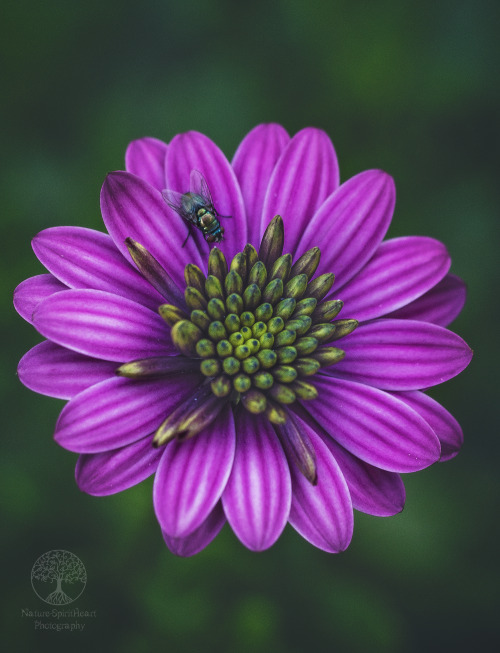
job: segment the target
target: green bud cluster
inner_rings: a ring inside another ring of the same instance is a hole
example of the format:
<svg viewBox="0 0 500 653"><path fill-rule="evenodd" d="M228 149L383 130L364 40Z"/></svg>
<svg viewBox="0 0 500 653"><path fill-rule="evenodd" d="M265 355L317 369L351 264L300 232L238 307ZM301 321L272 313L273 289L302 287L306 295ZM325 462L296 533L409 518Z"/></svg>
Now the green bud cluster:
<svg viewBox="0 0 500 653"><path fill-rule="evenodd" d="M320 260L319 248L310 249L293 264L291 254L283 254L283 222L277 215L266 229L259 252L250 244L234 257L229 267L221 250L214 248L210 253L206 278L197 266L190 264L185 268L186 289L184 295L185 306L181 309L169 304L162 305L158 311L171 328L171 337L178 350L192 362L198 360L200 373L206 378L214 396L240 402L252 414L264 413L272 423L283 424L287 418L285 406L299 399L315 399L319 394L311 380L320 368L332 365L344 357L344 351L328 344L355 330L357 320L333 320L342 308L342 301L321 301L331 288L334 280L334 274L324 274L312 279Z"/></svg>

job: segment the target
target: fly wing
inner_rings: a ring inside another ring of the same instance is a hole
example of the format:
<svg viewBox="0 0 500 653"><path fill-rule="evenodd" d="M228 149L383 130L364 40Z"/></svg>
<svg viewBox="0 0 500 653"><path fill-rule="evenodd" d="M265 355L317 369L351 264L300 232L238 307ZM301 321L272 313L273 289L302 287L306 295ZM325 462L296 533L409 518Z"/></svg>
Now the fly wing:
<svg viewBox="0 0 500 653"><path fill-rule="evenodd" d="M193 169L190 174L190 191L202 197L207 205L213 209L213 202L211 194L207 183L204 177L200 171Z"/></svg>
<svg viewBox="0 0 500 653"><path fill-rule="evenodd" d="M182 199L185 194L172 190L168 189L164 189L161 193L163 198L167 205L171 208L177 213L184 219L189 222L193 223L197 222L196 221L195 217L186 212L183 208L183 204Z"/></svg>

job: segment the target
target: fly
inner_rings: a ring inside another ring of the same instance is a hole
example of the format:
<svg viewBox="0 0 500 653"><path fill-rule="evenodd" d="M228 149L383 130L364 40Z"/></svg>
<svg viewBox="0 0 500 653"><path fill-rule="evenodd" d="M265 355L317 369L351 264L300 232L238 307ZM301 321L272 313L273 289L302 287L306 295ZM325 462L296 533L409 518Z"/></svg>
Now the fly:
<svg viewBox="0 0 500 653"><path fill-rule="evenodd" d="M207 182L201 173L197 170L192 170L190 174L190 192L182 193L168 189L162 190L162 196L166 203L190 225L194 226L201 231L207 243L218 243L222 241L224 236L224 228L220 225L218 212L215 208ZM190 235L190 230L182 246L184 247Z"/></svg>

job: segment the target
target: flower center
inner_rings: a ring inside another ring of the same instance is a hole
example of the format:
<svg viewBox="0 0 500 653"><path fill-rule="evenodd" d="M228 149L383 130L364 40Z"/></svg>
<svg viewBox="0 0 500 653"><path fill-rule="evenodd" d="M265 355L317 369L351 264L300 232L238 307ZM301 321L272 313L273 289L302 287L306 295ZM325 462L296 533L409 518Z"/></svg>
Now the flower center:
<svg viewBox="0 0 500 653"><path fill-rule="evenodd" d="M338 300L320 302L332 287L335 275L328 273L311 280L320 260L319 248L310 249L293 264L291 254L281 254L283 243L283 222L277 215L266 230L259 253L249 244L233 258L229 267L221 250L215 248L210 251L207 278L197 266L189 264L185 268L187 312L170 304L160 306L160 314L172 328L172 341L183 355L199 361L199 370L210 385L211 391L216 397L229 399L235 403L241 402L248 411L255 414L264 413L270 421L277 424L284 423L287 417L284 407L298 399L314 399L319 395L310 378L322 367L331 365L345 357L343 350L333 346L325 346L352 331L357 325L356 320L333 320L342 308L342 302Z"/></svg>
<svg viewBox="0 0 500 653"><path fill-rule="evenodd" d="M199 432L214 419L226 403L241 404L252 414L264 414L275 425L286 425L289 432L293 427L289 422L286 407L298 400L309 400L319 397L313 378L320 368L330 366L344 358L344 350L330 344L354 330L358 324L356 320L335 320L344 303L339 300L322 301L333 285L335 275L328 273L312 278L320 262L320 250L316 247L306 252L292 264L291 254L283 254L284 231L281 216L276 216L267 227L258 252L250 243L228 264L221 250L214 248L210 251L207 277L195 264L185 266L186 289L183 297L158 262L138 243L127 238L129 250L143 276L166 297L175 298L176 304L162 304L158 311L171 329L171 338L182 356L134 361L120 367L117 374L135 378L199 369L203 380L193 396L170 414L155 434L155 444L160 445L175 437L182 439Z"/></svg>

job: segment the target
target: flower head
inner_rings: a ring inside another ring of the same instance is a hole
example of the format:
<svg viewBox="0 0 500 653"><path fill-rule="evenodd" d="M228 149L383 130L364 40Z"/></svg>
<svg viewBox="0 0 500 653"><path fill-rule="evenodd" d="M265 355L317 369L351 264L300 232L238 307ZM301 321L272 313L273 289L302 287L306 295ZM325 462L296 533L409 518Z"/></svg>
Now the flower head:
<svg viewBox="0 0 500 653"><path fill-rule="evenodd" d="M384 240L396 201L392 178L378 170L364 171L340 185L336 155L327 135L310 127L290 138L283 128L273 124L256 126L241 143L231 164L213 142L196 131L178 135L167 145L151 137L132 142L126 153L126 171L109 174L101 191L101 209L108 234L78 227L52 227L35 236L32 248L49 273L25 280L15 291L15 308L47 339L27 353L19 364L20 381L36 392L69 400L58 420L54 437L64 447L80 454L76 469L78 487L93 495L106 495L124 490L155 473L153 504L168 547L178 555L192 555L205 547L227 522L246 547L258 551L273 545L288 522L310 543L331 553L346 549L352 536L353 509L384 517L401 511L405 497L401 475L455 456L463 438L456 420L423 390L452 378L467 366L473 353L461 338L445 328L459 313L465 301L465 285L449 272L450 258L442 243L417 236Z"/></svg>

